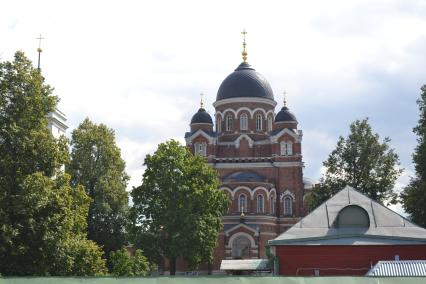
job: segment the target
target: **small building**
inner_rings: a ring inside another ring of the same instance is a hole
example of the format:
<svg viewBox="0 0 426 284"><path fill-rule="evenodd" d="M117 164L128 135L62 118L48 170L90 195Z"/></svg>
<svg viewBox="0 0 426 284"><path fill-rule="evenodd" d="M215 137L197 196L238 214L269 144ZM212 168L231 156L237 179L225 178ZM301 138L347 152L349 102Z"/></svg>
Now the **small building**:
<svg viewBox="0 0 426 284"><path fill-rule="evenodd" d="M426 277L426 260L395 260L393 261L379 261L365 276L384 277Z"/></svg>
<svg viewBox="0 0 426 284"><path fill-rule="evenodd" d="M397 257L401 260L421 260L426 259L426 230L420 227L386 207L350 187L346 187L302 219L288 230L273 240L268 241L279 261L279 275L364 275L381 260L393 260Z"/></svg>
<svg viewBox="0 0 426 284"><path fill-rule="evenodd" d="M272 271L272 267L270 259L234 259L232 260L222 260L220 270L224 271L228 274L237 275L270 275Z"/></svg>

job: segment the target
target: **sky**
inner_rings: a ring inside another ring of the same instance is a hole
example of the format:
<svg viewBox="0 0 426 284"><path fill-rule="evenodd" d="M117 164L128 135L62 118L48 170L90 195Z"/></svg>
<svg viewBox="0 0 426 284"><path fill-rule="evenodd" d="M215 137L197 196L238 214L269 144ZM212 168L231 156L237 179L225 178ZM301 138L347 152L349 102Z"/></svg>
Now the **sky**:
<svg viewBox="0 0 426 284"><path fill-rule="evenodd" d="M414 173L411 158L417 140L412 131L418 120L417 100L420 94L420 87L426 83L426 1L397 0L381 1L247 1L125 1L40 1L0 0L2 13L0 19L0 61L12 60L14 52L21 49L36 65L39 33L45 38L42 42L41 68L48 84L55 88L54 94L60 98L59 109L67 115L68 135L87 117L97 123L104 123L115 130L116 138L126 164L126 171L131 177L128 189L141 184L144 156L155 151L158 144L169 139L176 139L184 143L184 133L189 130L190 119L199 107L200 93L204 93L205 105L210 114L214 114L213 103L221 83L241 62L242 39L241 30L247 30L248 62L269 80L277 102L276 113L282 107L283 91L287 93L288 106L297 118L303 133L303 159L305 164L304 175L315 180L319 179L324 171L322 163L334 148L340 135L347 136L350 122L368 117L373 129L381 138L391 137L390 145L399 155L404 172L395 186L400 190ZM392 208L402 213L398 204Z"/></svg>

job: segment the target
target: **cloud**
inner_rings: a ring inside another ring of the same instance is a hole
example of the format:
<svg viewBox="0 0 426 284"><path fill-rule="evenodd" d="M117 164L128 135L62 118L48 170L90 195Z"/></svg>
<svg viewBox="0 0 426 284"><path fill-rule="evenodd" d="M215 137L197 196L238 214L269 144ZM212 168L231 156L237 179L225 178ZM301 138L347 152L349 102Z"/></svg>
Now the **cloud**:
<svg viewBox="0 0 426 284"><path fill-rule="evenodd" d="M356 119L369 118L374 130L382 137L388 136L392 138L391 146L400 154L402 167L412 170L411 154L417 142L411 131L418 121L418 110L415 102L419 95L419 87L425 83L424 72L426 65L426 4L422 1L312 1L294 2L272 1L262 5L254 1L203 1L128 1L124 4L116 1L76 1L68 2L48 1L36 2L6 1L3 6L5 11L0 19L0 33L2 37L1 60L10 60L16 50L22 50L36 62L37 37L40 33L45 37L41 62L43 74L61 99L59 107L67 114L71 131L87 116L97 123L103 122L114 128L134 186L140 182L144 155L155 150L157 144L174 137L182 141L192 115L198 110L199 92L205 93L206 105L211 114L218 87L224 78L235 69L241 61L241 29L248 29L248 61L271 82L279 108L282 104L282 91L287 90L290 108L298 119L300 128L304 131L303 150L306 176L316 178L320 176L322 162L334 147L338 136L347 134L349 124Z"/></svg>

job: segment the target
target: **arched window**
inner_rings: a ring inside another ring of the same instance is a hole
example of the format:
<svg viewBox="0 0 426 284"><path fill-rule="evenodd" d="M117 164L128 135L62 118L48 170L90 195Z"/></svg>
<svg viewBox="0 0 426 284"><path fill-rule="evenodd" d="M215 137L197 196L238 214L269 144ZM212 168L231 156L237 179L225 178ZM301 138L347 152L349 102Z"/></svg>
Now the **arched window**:
<svg viewBox="0 0 426 284"><path fill-rule="evenodd" d="M291 216L292 214L292 198L289 196L285 196L283 200L283 212L285 216Z"/></svg>
<svg viewBox="0 0 426 284"><path fill-rule="evenodd" d="M233 119L232 115L227 115L226 118L226 131L232 131L233 129Z"/></svg>
<svg viewBox="0 0 426 284"><path fill-rule="evenodd" d="M370 223L369 216L366 210L359 206L355 205L349 205L340 210L339 212L334 225L339 228L366 228L370 227Z"/></svg>
<svg viewBox="0 0 426 284"><path fill-rule="evenodd" d="M263 195L259 194L257 197L257 213L264 213L264 199Z"/></svg>
<svg viewBox="0 0 426 284"><path fill-rule="evenodd" d="M293 155L293 143L290 141L282 141L280 144L280 148L281 156L289 156Z"/></svg>
<svg viewBox="0 0 426 284"><path fill-rule="evenodd" d="M196 155L205 156L203 157L207 156L207 144L205 143L200 143L198 142L194 144L194 151Z"/></svg>
<svg viewBox="0 0 426 284"><path fill-rule="evenodd" d="M270 212L273 216L275 213L275 202L274 197L271 197L270 200Z"/></svg>
<svg viewBox="0 0 426 284"><path fill-rule="evenodd" d="M240 120L240 130L247 130L248 128L248 118L247 114L243 113L242 115L241 113Z"/></svg>
<svg viewBox="0 0 426 284"><path fill-rule="evenodd" d="M239 212L247 212L247 198L245 194L241 194L239 197L239 203L238 208Z"/></svg>
<svg viewBox="0 0 426 284"><path fill-rule="evenodd" d="M216 130L219 134L221 131L221 124L222 122L220 117L218 117L217 120L216 126Z"/></svg>
<svg viewBox="0 0 426 284"><path fill-rule="evenodd" d="M257 114L256 117L256 129L257 131L261 131L262 129L262 116L259 114Z"/></svg>
<svg viewBox="0 0 426 284"><path fill-rule="evenodd" d="M272 131L272 127L273 125L272 122L273 124L272 118L270 115L268 118L268 131Z"/></svg>

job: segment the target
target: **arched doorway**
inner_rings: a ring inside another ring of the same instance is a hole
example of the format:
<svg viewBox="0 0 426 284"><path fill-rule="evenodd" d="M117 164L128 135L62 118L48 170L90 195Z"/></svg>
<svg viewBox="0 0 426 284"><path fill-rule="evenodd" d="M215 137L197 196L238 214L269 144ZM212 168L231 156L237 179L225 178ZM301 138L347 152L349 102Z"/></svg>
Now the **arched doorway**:
<svg viewBox="0 0 426 284"><path fill-rule="evenodd" d="M232 257L235 259L241 259L248 258L250 257L251 243L249 239L245 236L241 235L234 239L233 243L232 244Z"/></svg>

